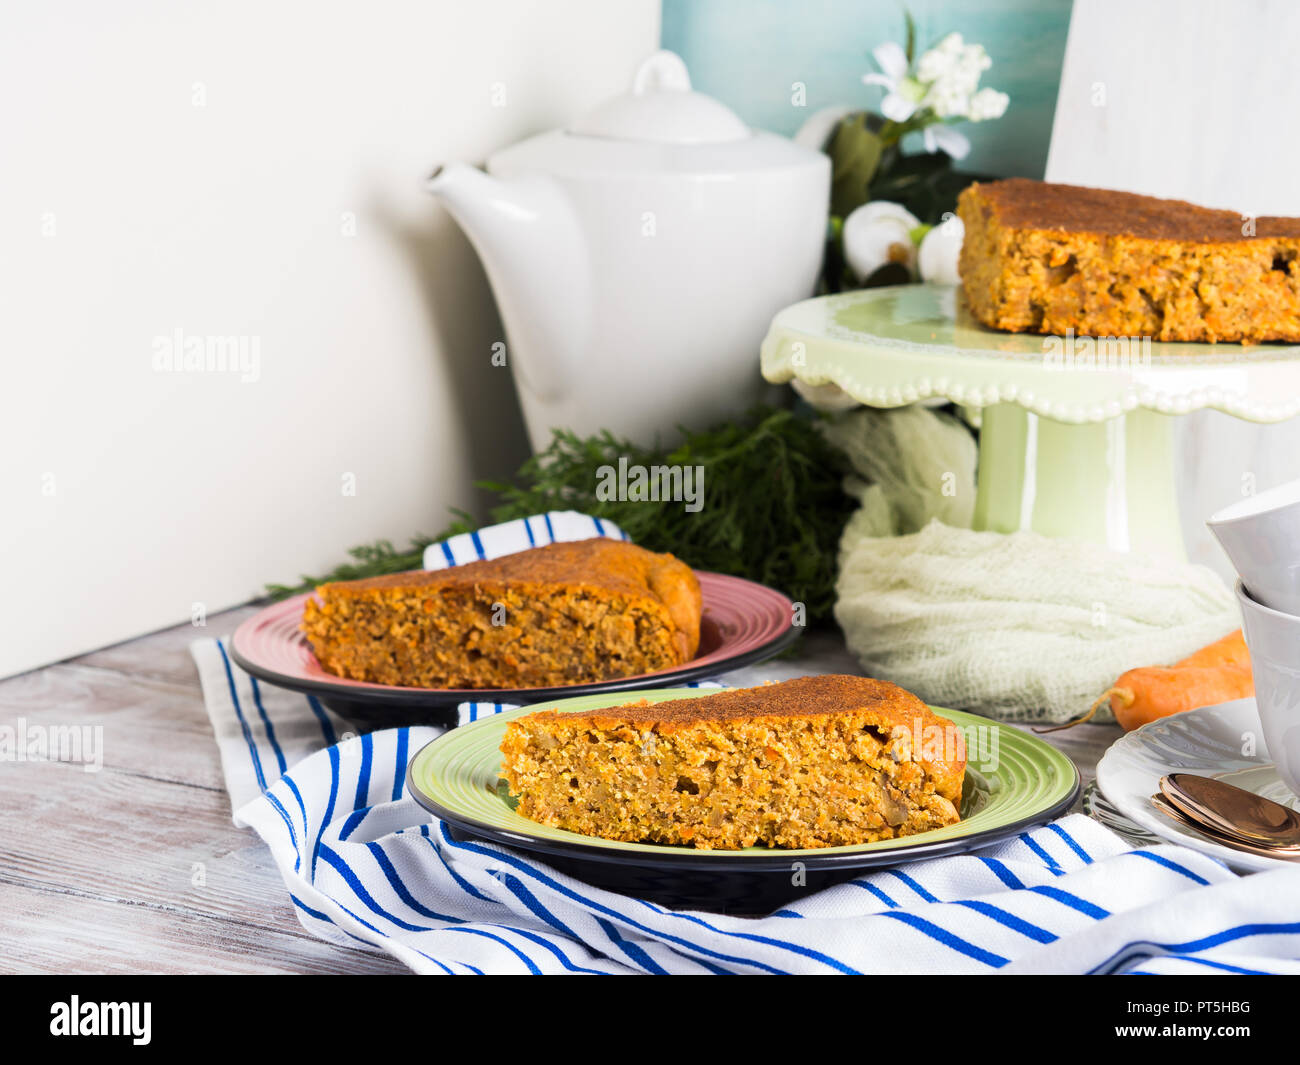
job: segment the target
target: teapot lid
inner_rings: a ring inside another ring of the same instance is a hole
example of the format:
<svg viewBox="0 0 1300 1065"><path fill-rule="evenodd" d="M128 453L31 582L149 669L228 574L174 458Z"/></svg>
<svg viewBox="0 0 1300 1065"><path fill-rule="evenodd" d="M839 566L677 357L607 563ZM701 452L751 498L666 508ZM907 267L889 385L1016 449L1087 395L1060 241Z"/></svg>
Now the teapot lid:
<svg viewBox="0 0 1300 1065"><path fill-rule="evenodd" d="M570 125L568 133L617 140L677 144L728 143L747 139L752 135L750 129L734 112L714 98L692 91L688 72L684 61L672 51L661 50L644 61L636 71L629 93L608 100Z"/></svg>

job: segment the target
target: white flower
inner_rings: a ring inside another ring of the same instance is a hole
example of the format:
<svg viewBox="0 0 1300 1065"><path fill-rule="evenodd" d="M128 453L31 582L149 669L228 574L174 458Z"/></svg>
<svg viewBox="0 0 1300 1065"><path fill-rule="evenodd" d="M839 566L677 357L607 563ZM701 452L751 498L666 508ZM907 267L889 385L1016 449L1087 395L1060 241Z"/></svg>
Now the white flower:
<svg viewBox="0 0 1300 1065"><path fill-rule="evenodd" d="M925 92L924 87L909 75L909 65L904 50L896 42L888 42L875 48L872 54L882 72L864 75L863 80L866 84L883 86L888 90L880 106L881 115L892 121L904 122L915 113Z"/></svg>
<svg viewBox="0 0 1300 1065"><path fill-rule="evenodd" d="M904 50L895 42L884 43L872 52L881 72L864 75L863 82L883 86L887 91L880 105L880 113L891 122L904 123L916 117L915 127L922 128L926 150L932 153L942 150L955 159L963 159L971 149L968 139L943 123L963 119L975 122L1001 117L1010 102L1007 95L992 89L978 87L982 73L993 64L982 44L966 44L960 33L950 33L920 57L914 68L910 67Z"/></svg>
<svg viewBox="0 0 1300 1065"><path fill-rule="evenodd" d="M946 125L938 124L926 127L922 132L924 142L927 152L932 153L942 150L955 160L963 160L970 150L970 141L962 134Z"/></svg>
<svg viewBox="0 0 1300 1065"><path fill-rule="evenodd" d="M1005 112L1009 103L1009 95L990 88L984 88L975 93L971 99L968 114L969 119L974 122L1000 118Z"/></svg>
<svg viewBox="0 0 1300 1065"><path fill-rule="evenodd" d="M845 259L856 277L862 282L888 263L896 263L905 267L909 274L914 274L916 266L916 248L910 236L917 220L897 204L884 205L880 201L861 206L849 214L844 223L842 235Z"/></svg>
<svg viewBox="0 0 1300 1065"><path fill-rule="evenodd" d="M977 84L982 73L991 67L992 61L983 46L979 44L963 45L958 54L952 76L961 79L962 83L969 85L972 92Z"/></svg>
<svg viewBox="0 0 1300 1065"><path fill-rule="evenodd" d="M969 88L951 79L947 79L935 83L927 92L922 102L933 110L939 118L964 117L970 105L971 96Z"/></svg>
<svg viewBox="0 0 1300 1065"><path fill-rule="evenodd" d="M949 73L960 62L963 50L963 39L960 33L950 33L937 45L923 54L917 64L917 79L923 83L927 84L937 81Z"/></svg>
<svg viewBox="0 0 1300 1065"><path fill-rule="evenodd" d="M978 44L965 44L960 34L953 33L944 38L937 46L924 54L917 64L917 78L927 89L920 106L931 108L939 118L968 117L981 74L990 67L992 62L983 46Z"/></svg>
<svg viewBox="0 0 1300 1065"><path fill-rule="evenodd" d="M955 285L960 283L958 264L964 236L964 225L961 218L952 213L939 225L931 229L922 240L918 254L918 270L923 281L947 285Z"/></svg>

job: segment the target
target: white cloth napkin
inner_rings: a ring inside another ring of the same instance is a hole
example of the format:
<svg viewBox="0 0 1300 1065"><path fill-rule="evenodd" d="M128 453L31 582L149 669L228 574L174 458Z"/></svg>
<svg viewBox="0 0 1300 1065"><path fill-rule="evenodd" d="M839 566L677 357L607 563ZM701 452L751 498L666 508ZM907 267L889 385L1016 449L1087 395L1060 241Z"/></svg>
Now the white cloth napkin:
<svg viewBox="0 0 1300 1065"><path fill-rule="evenodd" d="M866 672L888 678L934 705L958 707L1009 720L1064 721L1083 712L1126 671L1137 666L1175 662L1241 626L1240 611L1231 593L1209 569L1136 553L1124 555L1082 540L1049 538L1028 530L1007 534L956 528L934 521L910 536L856 536L852 517L842 539L835 616Z"/></svg>
<svg viewBox="0 0 1300 1065"><path fill-rule="evenodd" d="M1101 825L1077 814L972 854L924 861L868 874L801 899L769 917L756 919L676 911L588 886L520 853L491 843L458 842L403 792L408 758L442 730L428 727L393 729L359 736L312 698L262 684L232 665L224 640L196 641L193 649L238 824L253 827L270 848L303 927L333 944L386 951L418 972L432 973L1275 972L1300 973L1300 868L1239 877L1209 857L1170 844L1135 850ZM504 708L498 703L467 703L459 709L462 724Z"/></svg>
<svg viewBox="0 0 1300 1065"><path fill-rule="evenodd" d="M1082 713L1129 668L1177 661L1241 626L1240 613L1229 588L1208 568L1028 531L1007 534L971 530L978 449L969 430L956 417L916 405L888 410L862 409L825 425L826 437L845 454L857 475L846 479L846 488L862 504L845 525L840 543L835 617L867 674L885 677L932 703L1019 721L1065 721ZM1102 707L1097 716L1109 719L1109 707Z"/></svg>

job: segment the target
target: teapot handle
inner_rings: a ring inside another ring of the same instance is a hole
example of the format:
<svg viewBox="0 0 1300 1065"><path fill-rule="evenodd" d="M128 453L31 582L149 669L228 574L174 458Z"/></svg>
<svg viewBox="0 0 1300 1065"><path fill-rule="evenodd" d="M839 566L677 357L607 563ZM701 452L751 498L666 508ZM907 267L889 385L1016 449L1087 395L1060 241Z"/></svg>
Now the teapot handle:
<svg viewBox="0 0 1300 1065"><path fill-rule="evenodd" d="M674 52L667 50L660 50L649 57L640 64L633 78L631 92L638 96L657 91L691 91L691 84L689 74L684 60Z"/></svg>

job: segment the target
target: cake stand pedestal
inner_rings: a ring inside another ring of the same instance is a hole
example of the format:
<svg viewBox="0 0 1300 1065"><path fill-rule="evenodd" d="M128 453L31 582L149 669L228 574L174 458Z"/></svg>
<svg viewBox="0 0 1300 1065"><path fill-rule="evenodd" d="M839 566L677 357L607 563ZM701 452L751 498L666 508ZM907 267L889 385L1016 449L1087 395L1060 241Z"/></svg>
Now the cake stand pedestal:
<svg viewBox="0 0 1300 1065"><path fill-rule="evenodd" d="M1300 412L1300 347L1271 345L1252 347L998 333L978 325L963 308L957 288L906 284L804 300L778 313L762 346L762 373L768 381L835 385L864 405L891 408L938 397L964 406L980 421L981 437L974 527L1003 532L1031 529L1048 536L1084 538L1121 551L1137 550L1185 559L1174 487L1174 417L1208 407L1253 422L1279 422Z"/></svg>

